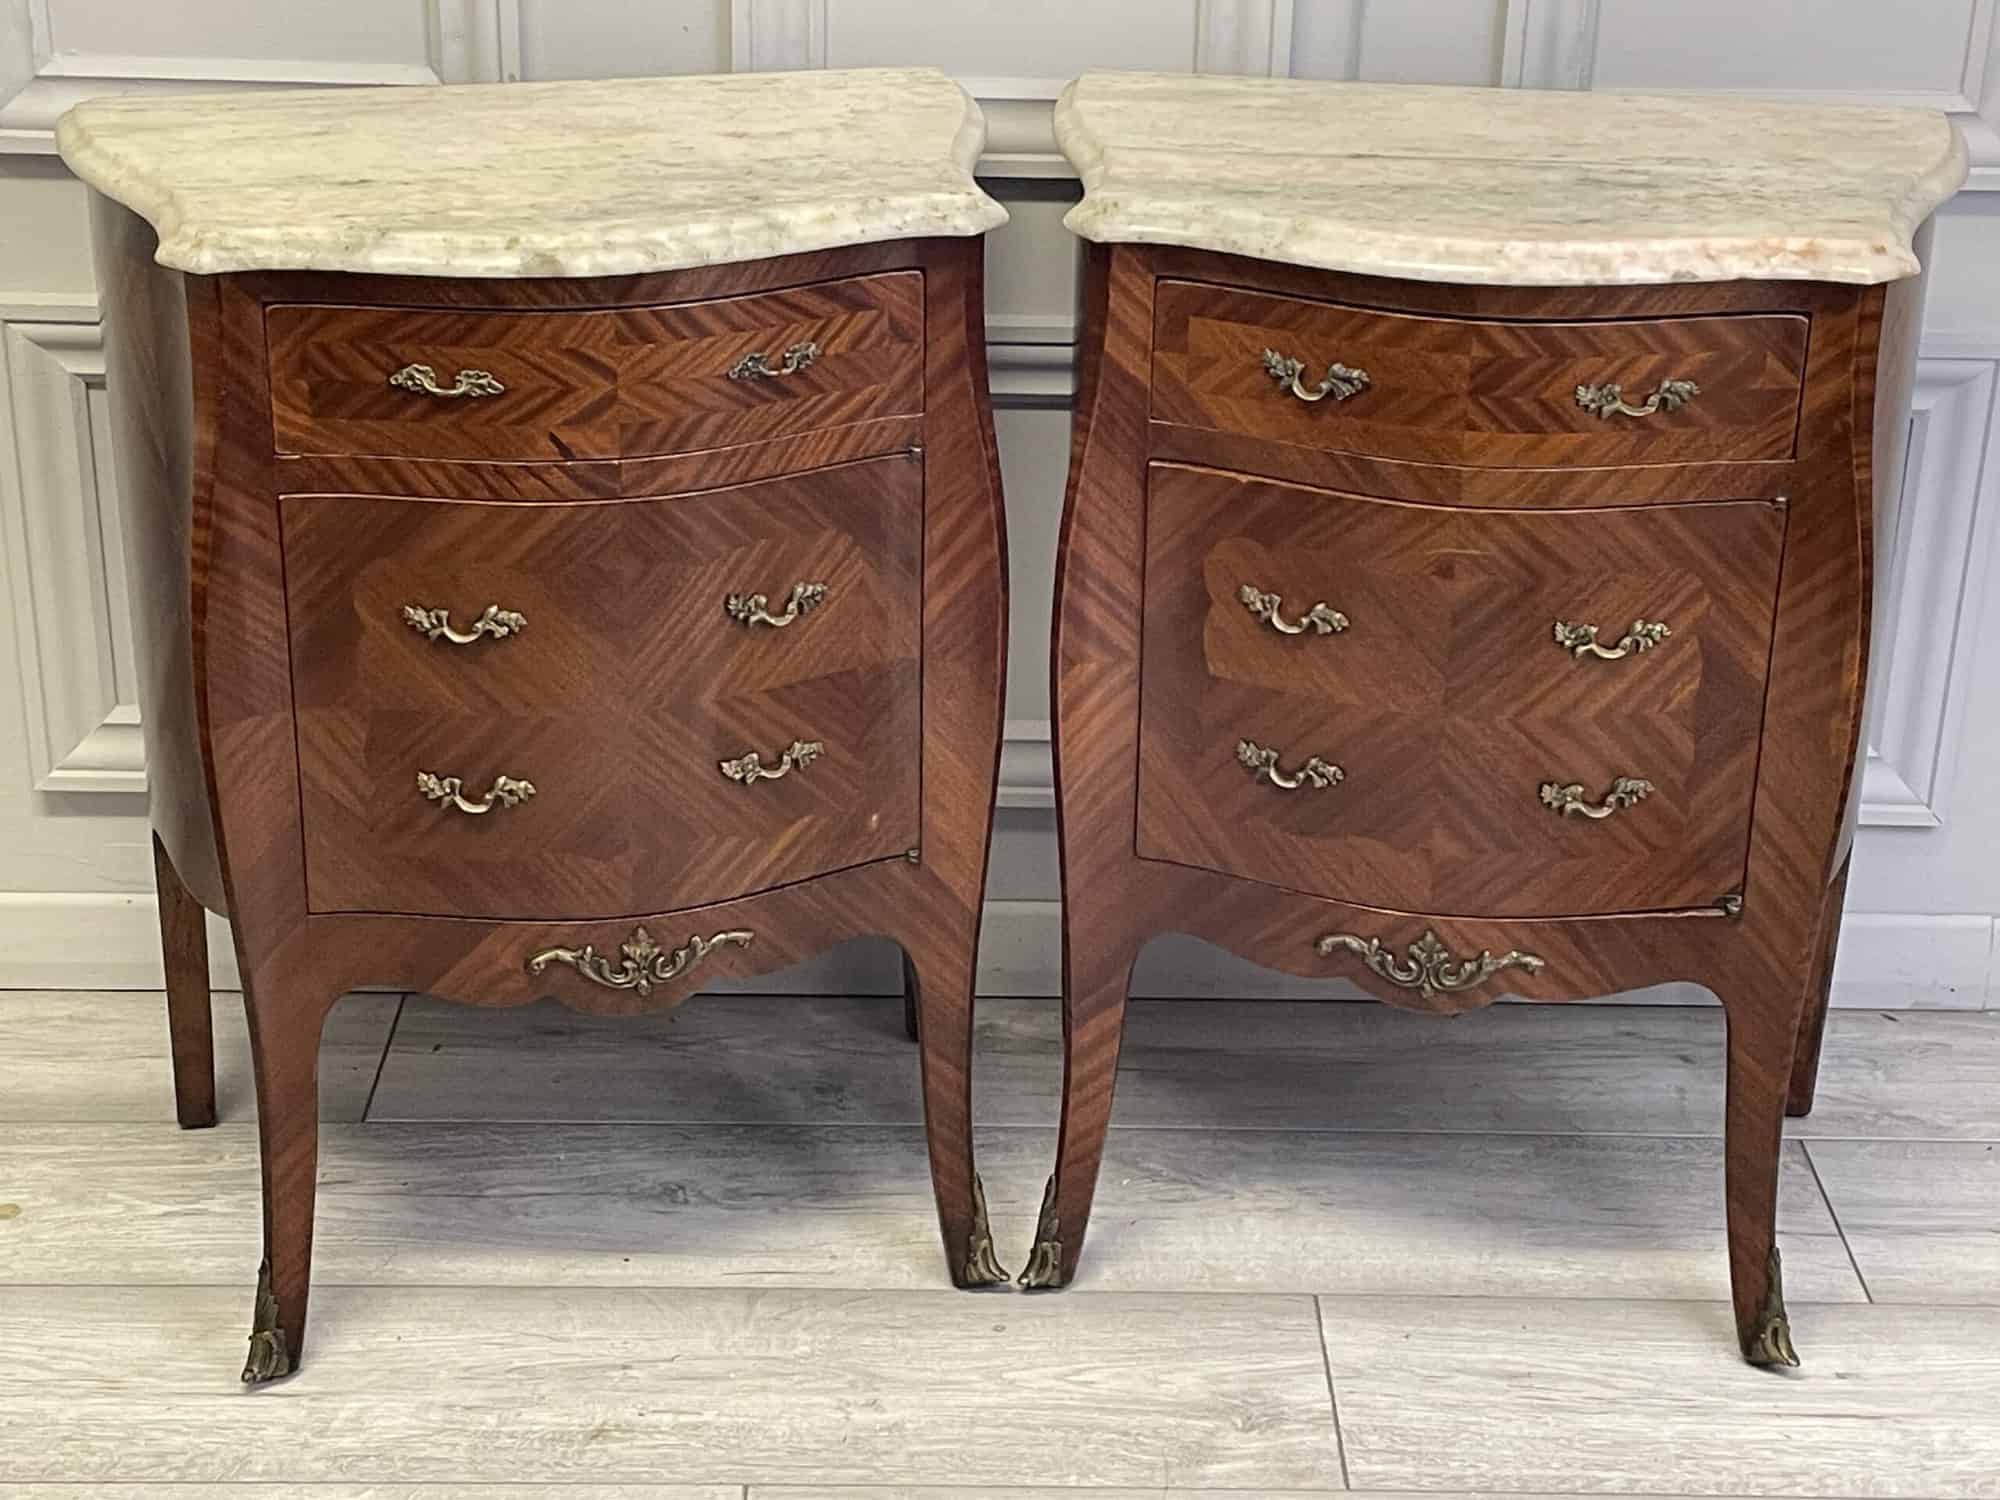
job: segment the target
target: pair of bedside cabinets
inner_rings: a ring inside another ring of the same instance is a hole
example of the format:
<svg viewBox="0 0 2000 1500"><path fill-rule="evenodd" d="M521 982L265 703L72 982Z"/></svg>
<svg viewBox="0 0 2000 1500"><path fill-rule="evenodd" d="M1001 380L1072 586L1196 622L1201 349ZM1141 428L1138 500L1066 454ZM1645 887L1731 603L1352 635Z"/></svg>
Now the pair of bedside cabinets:
<svg viewBox="0 0 2000 1500"><path fill-rule="evenodd" d="M63 156L91 186L141 644L161 916L182 1123L213 1120L204 909L231 916L251 1024L266 1215L247 1381L289 1374L304 1349L316 1163L318 1034L336 997L363 984L628 1014L873 933L902 945L947 1268L960 1287L1002 1283L971 1148L972 987L1002 720L1006 544L984 363L981 238L1005 214L975 186L980 113L942 74L908 70L85 104L61 124ZM1727 1197L1736 1323L1753 1363L1793 1364L1773 1231L1781 1115L1809 1107L1852 828L1880 487L1896 473L1919 307L1921 226L1965 172L1950 126L1922 113L1107 74L1074 83L1056 107L1057 138L1083 178L1082 369L1057 576L1051 679L1064 895L1065 1077L1059 1150L1023 1285L1061 1287L1076 1273L1108 1121L1130 966L1148 936L1179 929L1292 973L1352 980L1388 1002L1453 1014L1501 997L1570 1001L1676 978L1708 986L1728 1016Z"/></svg>

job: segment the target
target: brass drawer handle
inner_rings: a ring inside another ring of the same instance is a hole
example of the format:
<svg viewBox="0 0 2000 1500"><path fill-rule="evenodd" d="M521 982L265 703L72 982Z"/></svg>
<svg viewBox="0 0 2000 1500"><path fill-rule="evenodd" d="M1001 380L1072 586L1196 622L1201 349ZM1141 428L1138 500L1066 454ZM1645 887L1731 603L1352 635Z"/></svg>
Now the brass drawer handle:
<svg viewBox="0 0 2000 1500"><path fill-rule="evenodd" d="M1301 401L1317 402L1330 396L1338 402L1348 400L1369 388L1373 382L1365 370L1346 366L1337 362L1330 363L1325 378L1310 388L1303 383L1304 363L1300 359L1284 356L1267 347L1262 353L1262 368L1279 386Z"/></svg>
<svg viewBox="0 0 2000 1500"><path fill-rule="evenodd" d="M1345 779L1344 769L1316 755L1309 758L1293 773L1286 773L1278 767L1279 750L1272 748L1265 748L1248 739L1237 742L1236 753L1239 762L1252 773L1253 779L1267 780L1276 787L1289 791L1308 786L1317 789L1327 788L1338 784Z"/></svg>
<svg viewBox="0 0 2000 1500"><path fill-rule="evenodd" d="M1332 933L1318 939L1314 947L1323 958L1343 949L1359 956L1370 971L1399 987L1418 991L1424 999L1471 989L1504 970L1519 967L1531 975L1543 971L1546 961L1535 955L1512 949L1496 958L1488 949L1465 959L1455 958L1431 929L1426 929L1422 937L1406 947L1407 960L1400 960L1377 938L1364 938L1348 933Z"/></svg>
<svg viewBox="0 0 2000 1500"><path fill-rule="evenodd" d="M789 625L824 602L830 589L825 582L800 582L793 584L782 614L769 613L769 596L765 594L729 594L724 601L725 612L732 619L748 627L758 625L781 628Z"/></svg>
<svg viewBox="0 0 2000 1500"><path fill-rule="evenodd" d="M524 964L529 975L539 975L556 962L573 968L586 979L609 989L632 990L642 997L649 996L655 986L672 981L719 946L749 947L755 935L749 930L722 931L706 938L693 934L686 945L668 952L660 947L641 924L620 946L620 961L614 963L588 943L580 948L555 947L535 953Z"/></svg>
<svg viewBox="0 0 2000 1500"><path fill-rule="evenodd" d="M1607 818L1616 812L1636 805L1656 789L1649 780L1632 777L1619 777L1601 802L1594 804L1585 799L1583 784L1542 783L1538 792L1542 804L1563 816L1579 815L1595 820Z"/></svg>
<svg viewBox="0 0 2000 1500"><path fill-rule="evenodd" d="M1261 591L1254 584L1246 583L1239 588L1237 597L1252 614L1278 632L1287 635L1300 635L1312 630L1323 636L1344 631L1350 626L1348 618L1322 601L1314 604L1296 623L1287 623L1280 612L1282 603L1281 595Z"/></svg>
<svg viewBox="0 0 2000 1500"><path fill-rule="evenodd" d="M1693 380L1667 379L1658 386L1642 406L1632 406L1624 401L1620 384L1578 385L1575 389L1575 399L1578 406L1605 420L1616 414L1632 418L1646 418L1663 411L1670 413L1676 411L1700 394L1700 388Z"/></svg>
<svg viewBox="0 0 2000 1500"><path fill-rule="evenodd" d="M526 618L518 612L503 609L496 605L488 605L466 630L461 631L452 626L448 609L405 604L401 613L406 624L433 641L441 639L457 645L471 644L488 635L500 640L525 629Z"/></svg>
<svg viewBox="0 0 2000 1500"><path fill-rule="evenodd" d="M1554 621L1553 640L1578 659L1588 655L1605 660L1615 660L1650 650L1673 633L1665 621L1650 622L1636 619L1612 649L1598 644L1598 627L1594 624Z"/></svg>
<svg viewBox="0 0 2000 1500"><path fill-rule="evenodd" d="M507 388L489 372L475 369L461 369L451 387L439 385L433 366L412 362L388 376L388 383L393 387L444 399L477 398L502 394Z"/></svg>
<svg viewBox="0 0 2000 1500"><path fill-rule="evenodd" d="M742 359L726 373L732 381L788 377L806 368L818 359L822 351L817 342L805 341L789 346L783 353L777 366L772 364L772 356L762 352L753 352Z"/></svg>
<svg viewBox="0 0 2000 1500"><path fill-rule="evenodd" d="M498 807L511 808L535 796L538 792L532 782L503 775L497 777L486 795L476 802L463 796L463 783L460 777L439 777L421 770L416 773L417 790L428 800L434 801L468 815L483 815Z"/></svg>
<svg viewBox="0 0 2000 1500"><path fill-rule="evenodd" d="M762 780L778 780L796 769L803 770L824 752L823 741L795 741L783 753L776 768L765 768L757 751L750 751L735 759L724 760L718 763L722 774L729 779L748 786Z"/></svg>

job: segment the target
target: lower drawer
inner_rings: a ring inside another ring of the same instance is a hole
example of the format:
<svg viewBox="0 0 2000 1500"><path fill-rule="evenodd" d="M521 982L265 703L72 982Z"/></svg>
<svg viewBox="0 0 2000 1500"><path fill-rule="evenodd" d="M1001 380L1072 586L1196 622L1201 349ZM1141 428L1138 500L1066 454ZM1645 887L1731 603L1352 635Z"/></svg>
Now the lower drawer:
<svg viewBox="0 0 2000 1500"><path fill-rule="evenodd" d="M903 455L682 498L554 506L308 495L281 502L310 909L582 921L708 903L903 853L919 842L921 459Z"/></svg>
<svg viewBox="0 0 2000 1500"><path fill-rule="evenodd" d="M1149 479L1137 853L1363 905L1442 915L1538 917L1712 907L1744 881L1784 510L1761 500L1565 512L1463 511L1374 500L1156 464Z"/></svg>

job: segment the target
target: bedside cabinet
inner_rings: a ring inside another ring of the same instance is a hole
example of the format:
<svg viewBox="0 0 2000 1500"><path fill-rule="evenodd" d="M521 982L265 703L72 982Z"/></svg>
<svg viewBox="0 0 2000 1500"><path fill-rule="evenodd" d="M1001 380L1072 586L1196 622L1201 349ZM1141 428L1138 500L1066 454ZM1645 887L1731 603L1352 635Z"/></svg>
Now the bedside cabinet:
<svg viewBox="0 0 2000 1500"><path fill-rule="evenodd" d="M324 1016L343 991L378 984L494 1006L553 996L577 1010L618 1014L675 1004L705 982L769 972L858 934L896 939L919 1025L931 1164L950 1275L962 1287L1001 1282L972 1155L969 1109L971 993L1000 736L1005 630L1004 534L984 359L981 232L1005 217L968 175L984 134L976 107L942 75L918 71L89 103L64 119L62 151L91 185L146 679L144 710L183 1123L212 1121L202 907L231 917L250 1015L264 1174L265 1246L246 1381L296 1369L306 1326L316 1153L315 1057ZM454 143L414 159L411 140Z"/></svg>
<svg viewBox="0 0 2000 1500"><path fill-rule="evenodd" d="M1852 835L1877 532L1900 468L1920 294L1913 231L1964 176L1964 154L1946 121L1913 112L1133 75L1086 75L1058 104L1058 135L1086 184L1070 223L1086 240L1084 368L1054 611L1055 746L1065 901L1065 1077L1061 1143L1025 1285L1063 1286L1076 1274L1107 1126L1130 966L1152 933L1181 930L1290 974L1349 980L1392 1004L1454 1014L1502 997L1572 1001L1674 979L1702 984L1723 1002L1728 1026L1727 1198L1736 1323L1753 1364L1794 1364L1773 1227L1782 1114L1808 1109Z"/></svg>

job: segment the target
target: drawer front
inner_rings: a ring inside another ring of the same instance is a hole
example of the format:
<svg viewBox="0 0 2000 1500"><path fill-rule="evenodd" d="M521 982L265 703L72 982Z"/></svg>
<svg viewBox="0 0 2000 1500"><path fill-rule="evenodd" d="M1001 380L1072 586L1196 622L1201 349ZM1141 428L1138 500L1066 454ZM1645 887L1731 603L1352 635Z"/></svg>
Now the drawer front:
<svg viewBox="0 0 2000 1500"><path fill-rule="evenodd" d="M905 852L918 843L921 458L901 455L685 498L554 506L327 496L286 496L282 518L310 909L581 921L706 903Z"/></svg>
<svg viewBox="0 0 2000 1500"><path fill-rule="evenodd" d="M1152 414L1159 421L1371 456L1459 465L1527 467L1788 459L1795 446L1809 320L1793 315L1717 316L1583 323L1478 321L1419 316L1165 280L1158 290Z"/></svg>
<svg viewBox="0 0 2000 1500"><path fill-rule="evenodd" d="M276 450L286 454L555 461L667 454L717 448L922 410L922 274L912 271L858 277L777 292L648 308L536 312L280 305L267 310Z"/></svg>
<svg viewBox="0 0 2000 1500"><path fill-rule="evenodd" d="M1161 465L1151 473L1144 616L1138 853L1359 904L1442 915L1545 916L1711 907L1744 881L1757 751L1784 525L1783 507L1758 500L1559 513L1455 510L1371 500Z"/></svg>

